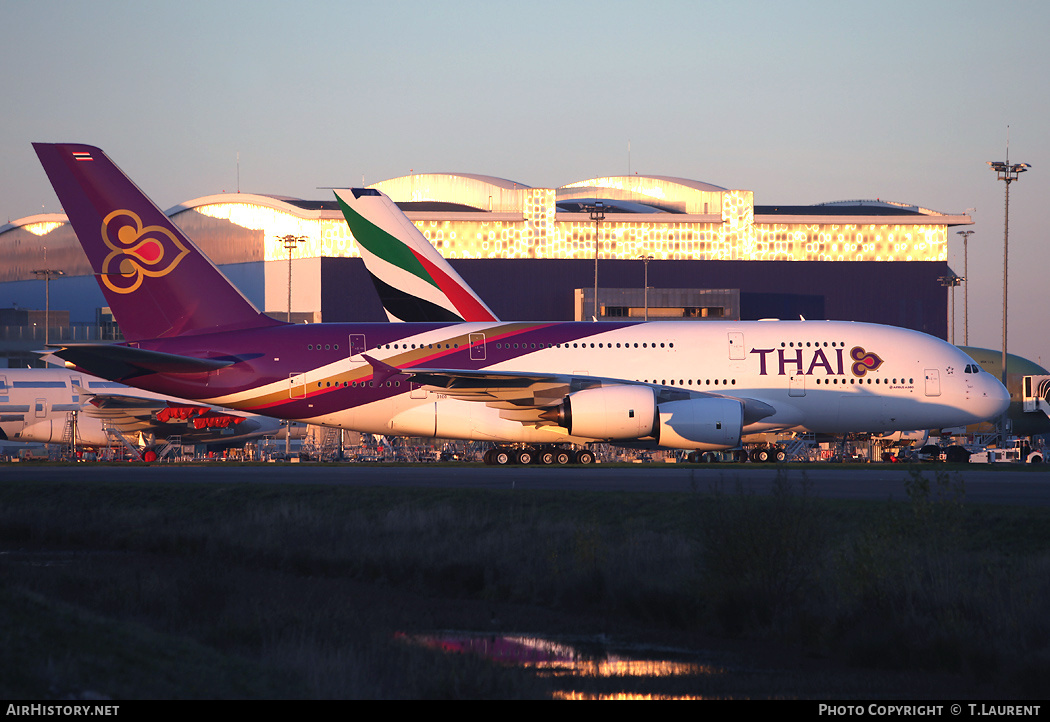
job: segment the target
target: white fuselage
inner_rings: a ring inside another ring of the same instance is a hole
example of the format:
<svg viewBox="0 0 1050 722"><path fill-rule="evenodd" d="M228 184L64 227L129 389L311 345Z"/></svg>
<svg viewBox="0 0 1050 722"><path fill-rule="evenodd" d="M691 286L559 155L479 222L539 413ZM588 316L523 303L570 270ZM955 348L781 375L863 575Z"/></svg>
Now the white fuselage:
<svg viewBox="0 0 1050 722"><path fill-rule="evenodd" d="M108 442L101 420L81 413L90 396L83 391L97 392L120 390L142 395L148 393L130 389L122 384L63 369L51 368L47 369L0 369L0 429L9 440L24 442L48 443L62 441L68 427L71 412L78 412L77 425L77 436L85 446L102 446Z"/></svg>
<svg viewBox="0 0 1050 722"><path fill-rule="evenodd" d="M192 403L75 371L58 368L40 369L0 369L0 430L8 440L32 443L69 443L73 429L70 423L75 412L75 445L93 448L114 443L106 427L119 428L126 433L142 432L152 438L162 425L150 419L150 411L160 410L170 403L175 405ZM249 429L231 429L225 434L222 429L194 433L193 437L201 443L224 442L230 439L283 433L277 421L263 417L252 417ZM108 410L98 409L89 400L97 396L118 397L133 405L127 414L118 409ZM189 437L191 433L174 422L167 425L162 435L184 432ZM142 406L135 410L134 405L141 402ZM137 415L142 422L133 421Z"/></svg>
<svg viewBox="0 0 1050 722"><path fill-rule="evenodd" d="M420 352L471 339L471 353L485 361L472 367L486 372L561 374L602 379L603 385L625 382L761 402L775 411L745 425L744 434L776 430L803 430L832 433L924 429L964 425L997 416L1009 402L1005 388L956 347L926 334L890 326L834 321L761 321L753 322L652 322L644 324L572 324L588 331L567 343L544 341L544 324L534 324L527 335L506 334L502 323L406 326L406 334L389 343L374 343L365 324L352 328L361 331L358 349L387 364L401 368L449 369L449 358L420 358ZM522 422L519 417L481 401L460 399L435 387L411 389L405 379L384 382L405 389L378 400L354 403L353 389L371 382L371 366L359 353L347 356L346 324L323 324L327 350L314 354L321 363L304 371L300 360L271 376L289 378L204 400L210 403L270 413L251 404L263 394L285 393L304 402L301 420L374 433L487 440L537 442L567 440L568 431L558 426ZM335 407L323 397L341 392L349 402ZM281 357L293 357L287 345L297 343L285 336ZM552 339L563 324L549 324ZM316 340L321 327L314 326L310 340Z"/></svg>

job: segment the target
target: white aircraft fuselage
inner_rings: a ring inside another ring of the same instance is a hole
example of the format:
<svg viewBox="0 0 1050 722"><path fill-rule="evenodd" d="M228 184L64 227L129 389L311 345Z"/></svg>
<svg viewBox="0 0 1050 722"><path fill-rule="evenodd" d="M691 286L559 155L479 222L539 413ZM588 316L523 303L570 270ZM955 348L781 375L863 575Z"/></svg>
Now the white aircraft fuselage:
<svg viewBox="0 0 1050 722"><path fill-rule="evenodd" d="M151 438L179 434L191 443L229 443L266 435L278 435L284 432L276 421L269 418L239 414L235 417L202 407L190 408L193 403L62 368L30 369L0 369L0 438L18 442L39 443L68 442L70 412L77 412L75 445L92 448L110 445L114 441L107 432L107 425L126 433L141 432ZM183 409L183 416L173 415L167 421L157 421L157 414L174 409Z"/></svg>
<svg viewBox="0 0 1050 722"><path fill-rule="evenodd" d="M230 408L373 433L514 442L596 441L649 441L666 447L700 449L733 448L742 434L784 430L805 430L825 433L904 430L964 425L1000 414L1009 400L1002 385L953 345L919 332L881 325L828 321L597 323L327 324L303 325L187 336L141 343L139 347L190 357L246 359L208 374L151 374L134 380L142 387ZM589 418L581 425L568 423L556 413L566 396ZM615 417L608 428L592 418L632 410L640 425L621 428ZM740 410L738 417L716 400L731 400ZM692 424L711 426L693 434Z"/></svg>

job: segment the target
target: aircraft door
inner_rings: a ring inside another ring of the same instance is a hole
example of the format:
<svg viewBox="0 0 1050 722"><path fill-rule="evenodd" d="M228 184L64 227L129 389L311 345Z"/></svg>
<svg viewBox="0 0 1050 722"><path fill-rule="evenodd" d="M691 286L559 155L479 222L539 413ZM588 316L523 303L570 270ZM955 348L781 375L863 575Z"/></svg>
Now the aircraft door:
<svg viewBox="0 0 1050 722"><path fill-rule="evenodd" d="M789 377L789 397L801 397L805 396L805 375L796 372Z"/></svg>
<svg viewBox="0 0 1050 722"><path fill-rule="evenodd" d="M940 378L938 369L925 369L925 396L940 396Z"/></svg>
<svg viewBox="0 0 1050 722"><path fill-rule="evenodd" d="M470 348L469 357L471 361L482 361L486 360L486 339L484 333L469 333L469 344Z"/></svg>
<svg viewBox="0 0 1050 722"><path fill-rule="evenodd" d="M349 354L351 358L351 361L361 361L360 356L367 350L366 337L364 334L349 334Z"/></svg>
<svg viewBox="0 0 1050 722"><path fill-rule="evenodd" d="M729 332L728 335L729 360L743 360L747 357L744 348L744 334L741 332Z"/></svg>
<svg viewBox="0 0 1050 722"><path fill-rule="evenodd" d="M289 375L289 398L296 399L306 398L306 377L305 373L294 373Z"/></svg>
<svg viewBox="0 0 1050 722"><path fill-rule="evenodd" d="M47 400L44 398L37 398L34 403L34 416L38 419L44 419L47 415Z"/></svg>

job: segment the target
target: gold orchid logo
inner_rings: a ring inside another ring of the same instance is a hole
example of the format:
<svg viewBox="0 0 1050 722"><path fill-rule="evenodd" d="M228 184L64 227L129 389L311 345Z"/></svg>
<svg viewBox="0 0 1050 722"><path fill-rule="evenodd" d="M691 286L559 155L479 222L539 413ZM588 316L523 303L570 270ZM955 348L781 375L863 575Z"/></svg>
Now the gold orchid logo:
<svg viewBox="0 0 1050 722"><path fill-rule="evenodd" d="M158 226L143 227L140 217L129 209L115 210L105 217L102 224L102 236L106 246L112 250L103 261L101 277L105 286L116 293L129 294L138 289L145 277L161 277L169 274L190 251L169 229Z"/></svg>
<svg viewBox="0 0 1050 722"><path fill-rule="evenodd" d="M885 361L877 354L873 352L866 352L864 348L858 346L853 348L850 353L851 358L854 362L851 368L853 375L860 377L864 377L868 371L876 371Z"/></svg>

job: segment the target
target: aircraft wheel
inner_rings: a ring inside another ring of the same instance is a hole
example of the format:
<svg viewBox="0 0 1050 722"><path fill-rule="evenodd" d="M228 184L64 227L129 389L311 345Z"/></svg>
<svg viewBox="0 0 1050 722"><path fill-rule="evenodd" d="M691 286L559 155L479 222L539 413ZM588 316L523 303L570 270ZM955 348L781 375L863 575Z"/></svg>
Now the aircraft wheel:
<svg viewBox="0 0 1050 722"><path fill-rule="evenodd" d="M701 461L704 463L716 463L717 459L713 452L704 452L701 457Z"/></svg>
<svg viewBox="0 0 1050 722"><path fill-rule="evenodd" d="M534 458L532 450L528 449L518 450L516 457L516 463L523 465L528 465L532 463Z"/></svg>
<svg viewBox="0 0 1050 722"><path fill-rule="evenodd" d="M690 463L705 463L706 459L698 452L694 451L687 454L687 461Z"/></svg>
<svg viewBox="0 0 1050 722"><path fill-rule="evenodd" d="M543 465L552 465L555 460L555 456L554 452L550 451L540 451L538 458L539 463Z"/></svg>
<svg viewBox="0 0 1050 722"><path fill-rule="evenodd" d="M776 449L773 453L774 460L778 463L782 463L786 461L787 455L785 451L781 449Z"/></svg>
<svg viewBox="0 0 1050 722"><path fill-rule="evenodd" d="M587 450L582 450L576 453L576 463L583 465L593 464L595 459L593 453Z"/></svg>
<svg viewBox="0 0 1050 722"><path fill-rule="evenodd" d="M494 449L489 449L484 452L482 459L484 464L489 465L493 465L493 461L492 458Z"/></svg>
<svg viewBox="0 0 1050 722"><path fill-rule="evenodd" d="M512 460L510 452L506 449L501 448L499 449L493 450L492 457L492 464L500 466L505 466L511 463Z"/></svg>
<svg viewBox="0 0 1050 722"><path fill-rule="evenodd" d="M752 454L752 461L764 463L769 461L769 453L767 449L756 449Z"/></svg>
<svg viewBox="0 0 1050 722"><path fill-rule="evenodd" d="M746 451L738 449L733 452L734 458L734 463L746 463L748 460L748 454Z"/></svg>
<svg viewBox="0 0 1050 722"><path fill-rule="evenodd" d="M555 463L559 465L566 465L572 462L572 458L571 454L563 450L558 450L555 455Z"/></svg>

